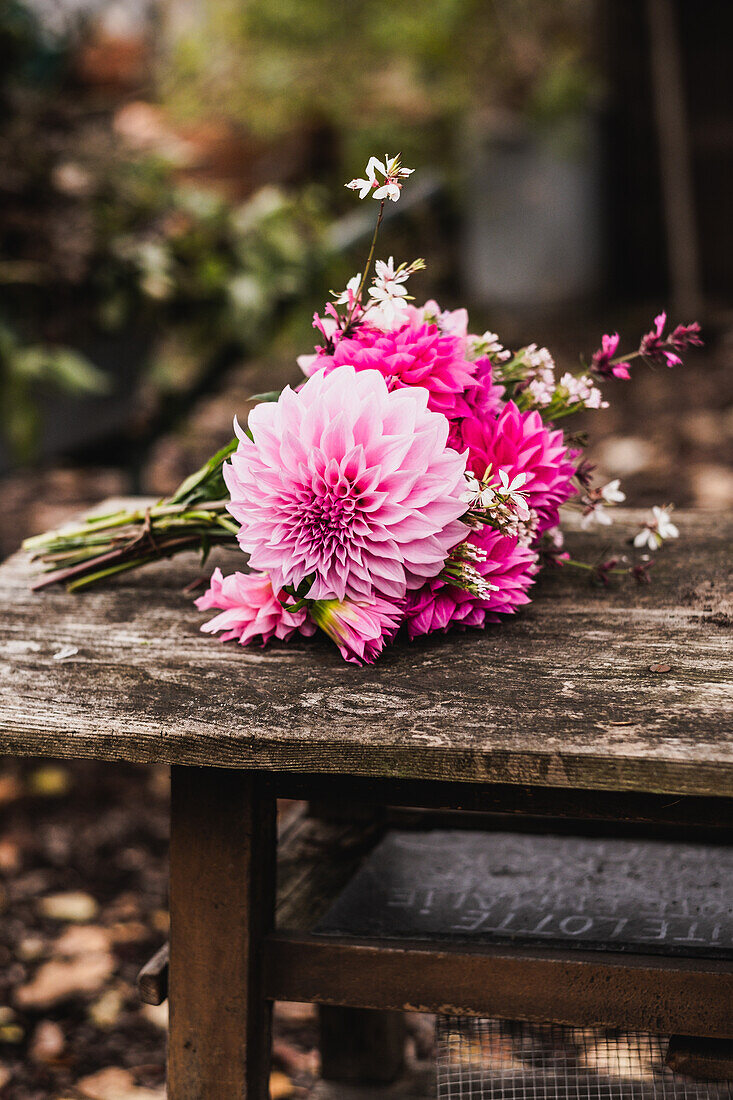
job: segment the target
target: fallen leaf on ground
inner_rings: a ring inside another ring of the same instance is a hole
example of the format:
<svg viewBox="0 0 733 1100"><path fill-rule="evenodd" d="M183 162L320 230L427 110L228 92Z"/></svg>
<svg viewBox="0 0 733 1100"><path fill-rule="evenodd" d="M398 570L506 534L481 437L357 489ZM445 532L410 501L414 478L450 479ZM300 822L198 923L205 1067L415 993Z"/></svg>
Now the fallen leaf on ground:
<svg viewBox="0 0 733 1100"><path fill-rule="evenodd" d="M22 1043L26 1033L21 1025L14 1023L9 1023L0 1026L0 1043L11 1045L16 1045Z"/></svg>
<svg viewBox="0 0 733 1100"><path fill-rule="evenodd" d="M45 765L36 769L28 776L27 785L30 793L41 797L59 797L67 794L72 785L71 775L67 768L56 765Z"/></svg>
<svg viewBox="0 0 733 1100"><path fill-rule="evenodd" d="M141 921L129 921L127 922L117 922L108 929L112 942L120 944L141 942L150 938L150 931Z"/></svg>
<svg viewBox="0 0 733 1100"><path fill-rule="evenodd" d="M18 945L17 950L17 957L26 962L35 960L45 953L47 944L43 937L32 935L23 938Z"/></svg>
<svg viewBox="0 0 733 1100"><path fill-rule="evenodd" d="M141 1013L146 1020L155 1026L165 1030L168 1026L168 1006L167 1001L159 1005L154 1005L146 1004L142 1006Z"/></svg>
<svg viewBox="0 0 733 1100"><path fill-rule="evenodd" d="M107 952L96 952L70 960L59 960L53 959L41 965L31 981L17 989L15 995L16 1003L23 1008L45 1008L77 995L97 992L111 976L115 968L115 959Z"/></svg>
<svg viewBox="0 0 733 1100"><path fill-rule="evenodd" d="M115 1026L118 1020L124 1004L124 997L122 991L118 988L110 988L103 993L100 998L91 1005L88 1011L89 1018L99 1029L109 1029Z"/></svg>
<svg viewBox="0 0 733 1100"><path fill-rule="evenodd" d="M90 953L105 952L109 949L111 936L107 930L97 925L76 925L65 930L56 940L53 946L54 955L65 957L74 957Z"/></svg>
<svg viewBox="0 0 733 1100"><path fill-rule="evenodd" d="M39 909L46 918L77 923L84 923L94 918L98 911L98 904L90 895L80 891L71 892L49 895L39 900Z"/></svg>
<svg viewBox="0 0 733 1100"><path fill-rule="evenodd" d="M136 1086L132 1074L126 1069L115 1067L109 1067L79 1081L76 1086L88 1100L165 1100L165 1090L144 1088Z"/></svg>
<svg viewBox="0 0 733 1100"><path fill-rule="evenodd" d="M168 934L170 926L170 918L167 910L157 909L151 914L151 922L153 927L156 931L166 935Z"/></svg>
<svg viewBox="0 0 733 1100"><path fill-rule="evenodd" d="M78 654L78 647L68 644L59 648L53 655L53 659L59 661L64 661Z"/></svg>
<svg viewBox="0 0 733 1100"><path fill-rule="evenodd" d="M23 789L17 776L10 774L0 775L0 804L11 802L19 798L23 793Z"/></svg>
<svg viewBox="0 0 733 1100"><path fill-rule="evenodd" d="M32 1038L29 1051L31 1059L37 1062L44 1063L53 1062L59 1058L65 1048L65 1037L63 1031L57 1023L45 1019L38 1024Z"/></svg>
<svg viewBox="0 0 733 1100"><path fill-rule="evenodd" d="M271 1073L269 1082L270 1092L270 1100L287 1100L294 1095L295 1087L290 1079L285 1075L277 1071Z"/></svg>
<svg viewBox="0 0 733 1100"><path fill-rule="evenodd" d="M0 870L6 873L16 872L19 869L21 862L20 850L18 844L8 838L4 838L0 840Z"/></svg>

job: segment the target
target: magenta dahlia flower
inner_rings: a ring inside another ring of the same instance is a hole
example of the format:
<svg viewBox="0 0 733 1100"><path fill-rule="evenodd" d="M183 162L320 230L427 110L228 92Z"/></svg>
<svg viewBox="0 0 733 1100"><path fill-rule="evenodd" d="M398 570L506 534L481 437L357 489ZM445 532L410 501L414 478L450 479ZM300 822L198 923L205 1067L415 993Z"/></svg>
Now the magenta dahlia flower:
<svg viewBox="0 0 733 1100"><path fill-rule="evenodd" d="M250 413L249 424L252 440L235 424L241 442L223 474L231 497L228 509L241 525L238 539L253 568L268 572L276 589L307 582L309 599L369 600L376 594L396 600L440 571L451 548L466 534L460 519L466 507L460 498L465 490L465 457L446 447L449 425L445 417L427 409L428 392L420 387L390 391L381 373L343 365L338 371L313 375L296 394L288 386L276 403L261 403Z"/></svg>
<svg viewBox="0 0 733 1100"><path fill-rule="evenodd" d="M460 424L460 439L451 438L454 446L465 446L469 449L468 469L481 479L490 465L495 473L504 469L510 481L523 472L527 477L521 489L529 505L538 515L538 534L558 524L558 507L574 494L573 479L575 470L572 453L565 445L562 431L548 428L537 411L520 412L514 402L508 402L495 418L471 417Z"/></svg>
<svg viewBox="0 0 733 1100"><path fill-rule="evenodd" d="M297 631L305 635L315 634L315 626L309 621L305 610L291 611L282 603L274 591L269 577L265 574L236 572L225 577L217 567L211 577L209 590L194 602L200 610L221 609L221 613L201 626L201 630L212 634L224 631L221 641L237 640L244 646L259 638L264 646L272 637L286 641ZM292 600L287 594L281 593L282 600Z"/></svg>
<svg viewBox="0 0 733 1100"><path fill-rule="evenodd" d="M466 341L464 337L444 332L436 325L415 319L394 330L383 332L365 323L356 329L353 336L339 339L332 353L321 350L313 360L304 364L305 372L311 375L318 371L329 373L344 365L351 365L356 371L375 370L382 374L390 390L406 387L422 387L428 392L428 407L433 411L442 413L450 419L468 415L472 410L463 393L473 384L477 365L465 359Z"/></svg>
<svg viewBox="0 0 733 1100"><path fill-rule="evenodd" d="M408 593L405 608L405 619L409 638L435 631L446 631L450 628L483 627L487 621L496 621L498 613L509 614L530 601L527 591L533 583L537 568L537 555L530 549L488 527L472 533L467 541L485 556L476 562L474 567L486 581L496 588L483 598L436 578L429 581L418 591Z"/></svg>
<svg viewBox="0 0 733 1100"><path fill-rule="evenodd" d="M329 600L314 601L309 610L312 620L336 643L345 661L356 664L372 663L398 630L402 620L403 611L400 605L376 597L367 603L357 603L349 601Z"/></svg>

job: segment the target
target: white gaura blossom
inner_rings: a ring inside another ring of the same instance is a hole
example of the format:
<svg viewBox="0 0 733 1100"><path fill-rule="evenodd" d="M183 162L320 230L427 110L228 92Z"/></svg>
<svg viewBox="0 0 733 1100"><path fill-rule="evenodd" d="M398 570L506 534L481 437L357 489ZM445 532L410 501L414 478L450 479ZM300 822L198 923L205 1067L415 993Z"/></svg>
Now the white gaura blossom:
<svg viewBox="0 0 733 1100"><path fill-rule="evenodd" d="M672 506L660 507L654 505L651 515L646 524L633 540L635 547L639 548L647 546L652 550L658 550L665 539L675 538L679 537L679 530L671 520Z"/></svg>
<svg viewBox="0 0 733 1100"><path fill-rule="evenodd" d="M400 153L392 157L386 154L383 162L374 156L370 157L366 167L364 178L355 178L345 185L349 189L358 191L360 199L364 199L371 193L372 197L381 202L387 199L394 202L399 201L402 185L402 181L410 176L414 170L402 167L400 160ZM383 182L377 178L377 173L383 177Z"/></svg>
<svg viewBox="0 0 733 1100"><path fill-rule="evenodd" d="M394 258L390 256L388 261L376 261L374 278L368 292L370 300L365 309L370 324L385 331L397 328L409 320L410 314L406 303L411 300L405 285L410 276L424 267L424 260L418 259L409 264L402 263L395 268Z"/></svg>
<svg viewBox="0 0 733 1100"><path fill-rule="evenodd" d="M500 468L496 473L499 483L495 484L490 469L480 482L472 472L465 472L467 486L460 498L474 510L506 509L508 505L521 523L529 522L531 514L522 487L527 482L527 473L519 472L511 481L506 471Z"/></svg>
<svg viewBox="0 0 733 1100"><path fill-rule="evenodd" d="M530 511L521 488L527 481L527 474L523 472L519 473L510 481L505 470L499 468L497 472L501 484L497 489L497 494L503 497L505 501L513 504L520 520L527 521L530 517Z"/></svg>
<svg viewBox="0 0 733 1100"><path fill-rule="evenodd" d="M611 515L602 503L597 502L589 506L580 519L580 525L581 529L586 530L590 529L593 525L606 526L610 526L613 521Z"/></svg>
<svg viewBox="0 0 733 1100"><path fill-rule="evenodd" d="M347 283L345 290L334 298L335 304L345 304L351 306L360 287L362 277L362 273L356 273Z"/></svg>
<svg viewBox="0 0 733 1100"><path fill-rule="evenodd" d="M616 478L602 487L601 492L602 499L606 502L612 504L621 503L626 500L626 495L620 488L620 479Z"/></svg>
<svg viewBox="0 0 733 1100"><path fill-rule="evenodd" d="M580 523L581 528L586 530L594 525L609 526L613 523L612 517L606 506L621 503L626 500L626 495L620 488L620 479L614 479L601 488L593 491L591 495L592 499L581 518Z"/></svg>

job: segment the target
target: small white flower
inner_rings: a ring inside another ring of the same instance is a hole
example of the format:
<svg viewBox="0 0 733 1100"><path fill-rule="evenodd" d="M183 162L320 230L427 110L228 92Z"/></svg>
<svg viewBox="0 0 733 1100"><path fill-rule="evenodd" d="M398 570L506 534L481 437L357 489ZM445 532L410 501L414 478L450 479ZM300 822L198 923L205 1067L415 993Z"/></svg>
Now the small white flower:
<svg viewBox="0 0 733 1100"><path fill-rule="evenodd" d="M462 501L469 504L473 504L481 494L481 485L473 473L467 471L464 475L466 480L466 487L461 496Z"/></svg>
<svg viewBox="0 0 733 1100"><path fill-rule="evenodd" d="M553 357L549 350L545 347L538 348L536 344L531 344L524 349L524 356L528 363L537 371L550 371L554 372L555 366L555 362Z"/></svg>
<svg viewBox="0 0 733 1100"><path fill-rule="evenodd" d="M620 479L615 479L605 485L601 490L601 495L604 501L614 504L623 502L626 498L625 493L620 490Z"/></svg>
<svg viewBox="0 0 733 1100"><path fill-rule="evenodd" d="M376 200L381 201L388 199L394 202L399 201L402 185L400 181L409 177L414 170L402 167L399 154L393 157L386 155L383 162L374 156L370 157L366 167L364 178L355 178L345 185L348 188L359 192L360 199L364 199L371 193ZM384 181L380 186L377 178L377 173L384 177Z"/></svg>
<svg viewBox="0 0 733 1100"><path fill-rule="evenodd" d="M556 386L553 374L550 379L544 378L537 378L531 381L527 387L527 392L532 396L534 404L539 407L547 407L552 401Z"/></svg>
<svg viewBox="0 0 733 1100"><path fill-rule="evenodd" d="M373 299L368 308L368 320L370 325L385 332L392 331L399 328L409 320L409 313L406 304L403 299L398 297L394 298L386 296L381 302Z"/></svg>
<svg viewBox="0 0 733 1100"><path fill-rule="evenodd" d="M675 524L671 522L671 507L663 508L655 505L652 510L652 514L646 525L635 537L633 541L634 546L638 548L647 546L652 550L658 550L666 538L679 538L679 531Z"/></svg>
<svg viewBox="0 0 733 1100"><path fill-rule="evenodd" d="M358 290L361 283L362 274L358 273L349 280L345 289L340 295L335 298L335 304L345 304L350 305Z"/></svg>
<svg viewBox="0 0 733 1100"><path fill-rule="evenodd" d="M400 160L400 153L394 157L390 158L389 155L385 155L385 159L386 171L377 161L377 165L381 171L389 177L393 177L398 179L403 178L408 178L415 170L402 167ZM376 160L376 158L371 159Z"/></svg>
<svg viewBox="0 0 733 1100"><path fill-rule="evenodd" d="M359 191L359 198L364 199L372 190L376 183L376 180L367 178L356 178L344 185L349 189Z"/></svg>
<svg viewBox="0 0 733 1100"><path fill-rule="evenodd" d="M665 508L654 506L652 510L657 526L658 533L662 539L679 537L679 531L675 524L671 522L671 507Z"/></svg>
<svg viewBox="0 0 733 1100"><path fill-rule="evenodd" d="M400 284L405 283L408 279L410 275L410 271L406 264L402 264L396 270L394 266L394 259L391 255L388 261L377 260L375 264L376 277L375 278L375 283L385 284L389 283Z"/></svg>
<svg viewBox="0 0 733 1100"><path fill-rule="evenodd" d="M499 493L514 504L519 519L525 521L530 519L530 511L525 498L524 494L520 491L522 486L526 483L527 477L526 473L518 473L510 483L506 471L501 469L497 471L499 477L500 485Z"/></svg>
<svg viewBox="0 0 733 1100"><path fill-rule="evenodd" d="M512 480L510 484L508 475L504 469L498 469L498 474L503 491L509 496L515 491L520 489L527 481L527 474L522 472L518 473Z"/></svg>
<svg viewBox="0 0 733 1100"><path fill-rule="evenodd" d="M374 191L373 197L377 200L389 199L395 203L400 199L401 187L397 182L389 181Z"/></svg>
<svg viewBox="0 0 733 1100"><path fill-rule="evenodd" d="M579 404L587 408L597 409L608 407L608 403L603 401L601 392L593 383L593 379L587 375L576 377L568 372L561 377L559 385L567 392L569 404Z"/></svg>

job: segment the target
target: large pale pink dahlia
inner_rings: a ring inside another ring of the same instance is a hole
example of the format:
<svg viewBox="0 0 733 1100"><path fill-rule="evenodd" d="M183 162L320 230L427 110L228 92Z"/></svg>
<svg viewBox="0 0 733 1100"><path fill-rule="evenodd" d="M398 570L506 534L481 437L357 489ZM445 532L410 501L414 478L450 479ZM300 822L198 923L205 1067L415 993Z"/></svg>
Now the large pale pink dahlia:
<svg viewBox="0 0 733 1100"><path fill-rule="evenodd" d="M460 426L460 438L451 440L455 446L463 445L469 449L468 467L480 480L490 464L495 474L498 469L505 469L510 481L519 473L527 474L523 489L530 507L536 511L539 519L538 533L557 525L559 508L575 491L572 481L574 470L573 456L564 443L562 431L548 428L537 411L520 412L514 402L506 403L497 417L474 417L464 420Z"/></svg>
<svg viewBox="0 0 733 1100"><path fill-rule="evenodd" d="M217 567L211 577L209 590L194 602L200 610L220 609L221 613L201 626L201 630L211 634L224 631L221 641L236 640L245 645L259 638L264 646L272 637L287 641L296 630L305 635L313 635L316 626L308 620L305 609L292 612L284 606L274 591L269 577L260 573L249 574L238 572L224 577ZM291 599L283 594L285 600Z"/></svg>
<svg viewBox="0 0 733 1100"><path fill-rule="evenodd" d="M466 360L466 337L442 332L438 325L415 319L394 330L383 332L365 323L356 329L353 336L339 339L332 353L320 352L305 368L309 375L321 370L328 373L344 365L351 365L356 371L377 370L382 374L390 390L405 387L422 387L428 392L428 408L442 413L450 419L468 415L472 408L463 395L467 388L472 386L476 372L476 364Z"/></svg>
<svg viewBox="0 0 733 1100"><path fill-rule="evenodd" d="M465 457L446 447L449 425L445 417L427 409L428 392L419 387L390 391L381 373L343 365L338 371L313 375L296 394L288 387L276 403L261 403L250 413L249 426L253 440L238 428L239 447L223 471L231 499L228 509L241 525L238 539L253 568L268 572L276 589L309 580L308 598L366 600L376 594L397 599L439 572L451 548L466 534L459 518L467 507L463 504Z"/></svg>
<svg viewBox="0 0 733 1100"><path fill-rule="evenodd" d="M484 527L470 535L468 542L484 553L486 557L475 564L475 568L488 582L497 588L482 598L437 579L430 580L422 588L407 595L405 614L408 634L411 639L417 636L439 630L445 632L450 628L483 627L487 621L496 621L497 613L509 614L530 601L527 591L535 580L537 555L528 548L488 527Z"/></svg>

